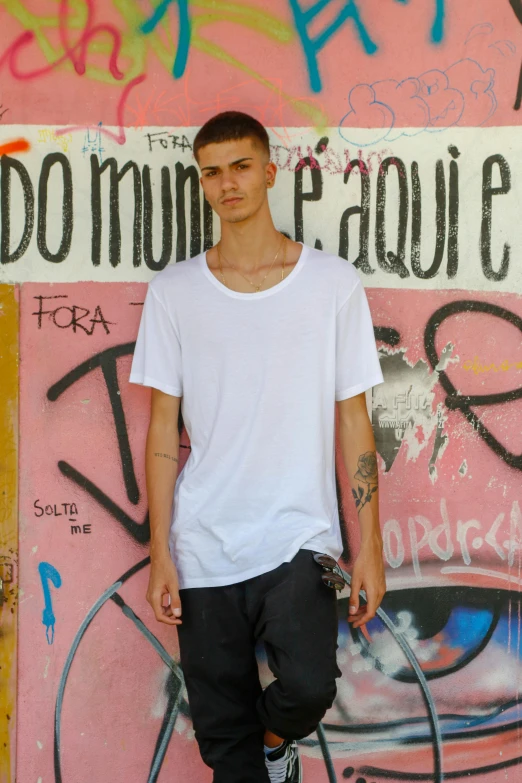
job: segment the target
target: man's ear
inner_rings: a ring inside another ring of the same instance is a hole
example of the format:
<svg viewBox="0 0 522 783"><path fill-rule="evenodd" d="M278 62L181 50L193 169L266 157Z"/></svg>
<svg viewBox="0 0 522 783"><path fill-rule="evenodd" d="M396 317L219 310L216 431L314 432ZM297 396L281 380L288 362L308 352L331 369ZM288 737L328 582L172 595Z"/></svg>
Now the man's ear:
<svg viewBox="0 0 522 783"><path fill-rule="evenodd" d="M273 163L271 160L268 165L275 169L271 171L267 170L266 175L267 173L267 187L272 187L275 183L277 168Z"/></svg>

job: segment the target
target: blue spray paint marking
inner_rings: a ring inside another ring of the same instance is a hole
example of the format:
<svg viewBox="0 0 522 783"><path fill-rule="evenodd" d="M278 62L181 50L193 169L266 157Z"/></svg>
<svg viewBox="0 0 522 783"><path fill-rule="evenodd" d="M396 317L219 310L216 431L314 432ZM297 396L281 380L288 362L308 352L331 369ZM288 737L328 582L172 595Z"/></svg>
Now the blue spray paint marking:
<svg viewBox="0 0 522 783"><path fill-rule="evenodd" d="M46 628L46 635L48 644L52 644L54 640L54 634L55 618L52 607L52 600L48 582L51 581L55 588L61 587L62 581L59 572L50 564L45 562L41 562L38 567L39 572L42 584L42 588L44 596L44 609L42 615L42 622Z"/></svg>
<svg viewBox="0 0 522 783"><path fill-rule="evenodd" d="M179 24L178 45L173 67L173 76L177 79L183 76L186 67L190 45L191 31L190 19L188 9L188 0L176 0L178 4L179 14ZM156 27L165 15L169 7L174 0L162 0L155 10L151 17L140 26L140 29L143 34L148 34L154 31Z"/></svg>
<svg viewBox="0 0 522 783"><path fill-rule="evenodd" d="M436 12L434 21L431 32L431 39L433 43L440 43L444 36L445 1L446 0L435 0L436 4Z"/></svg>
<svg viewBox="0 0 522 783"><path fill-rule="evenodd" d="M314 40L309 37L307 27L317 15L334 0L319 0L304 12L300 6L298 0L289 0L296 28L301 40L307 62L311 91L320 92L322 88L322 84L317 61L317 53L347 20L351 19L367 54L373 54L379 49L369 35L362 21L357 7L354 0L349 0L331 24L326 27Z"/></svg>
<svg viewBox="0 0 522 783"><path fill-rule="evenodd" d="M446 0L435 0L435 17L431 31L431 41L434 43L440 43L444 36L445 1ZM403 4L408 4L410 0L395 0Z"/></svg>
<svg viewBox="0 0 522 783"><path fill-rule="evenodd" d="M352 21L366 54L373 55L378 51L378 46L372 39L362 20L355 0L348 0L335 19L318 35L313 40L308 33L308 27L316 16L335 0L319 0L305 11L300 7L299 0L289 0L294 19L295 26L301 40L305 55L309 74L310 85L312 92L321 92L322 84L317 61L317 53L348 19ZM431 31L431 42L440 43L444 36L445 0L435 0L435 17ZM406 5L410 0L395 0Z"/></svg>

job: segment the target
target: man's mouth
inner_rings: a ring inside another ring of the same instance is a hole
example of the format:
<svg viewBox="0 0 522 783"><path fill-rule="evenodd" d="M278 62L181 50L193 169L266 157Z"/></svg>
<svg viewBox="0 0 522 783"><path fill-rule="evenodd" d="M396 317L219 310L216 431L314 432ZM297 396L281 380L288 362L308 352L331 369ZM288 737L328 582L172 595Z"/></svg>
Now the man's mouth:
<svg viewBox="0 0 522 783"><path fill-rule="evenodd" d="M227 199L222 202L224 204L231 205L236 203L240 201L241 199L241 197L233 197L228 199Z"/></svg>

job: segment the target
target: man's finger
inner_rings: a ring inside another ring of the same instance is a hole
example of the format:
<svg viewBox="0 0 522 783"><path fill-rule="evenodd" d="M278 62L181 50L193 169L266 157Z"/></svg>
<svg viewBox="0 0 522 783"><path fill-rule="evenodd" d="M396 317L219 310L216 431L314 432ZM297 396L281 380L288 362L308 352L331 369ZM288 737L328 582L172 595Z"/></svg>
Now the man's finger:
<svg viewBox="0 0 522 783"><path fill-rule="evenodd" d="M361 618L358 617L353 627L359 627L365 624L375 617L376 612L377 608L377 601L373 593L368 594L367 592L367 603L365 607L365 611Z"/></svg>
<svg viewBox="0 0 522 783"><path fill-rule="evenodd" d="M360 604L359 592L362 586L361 581L354 578L352 578L350 599L349 600L349 615L352 616L356 615L359 608Z"/></svg>
<svg viewBox="0 0 522 783"><path fill-rule="evenodd" d="M162 606L162 617L160 621L164 622L171 625L178 625L182 623L181 618L175 617L172 610L170 606Z"/></svg>
<svg viewBox="0 0 522 783"><path fill-rule="evenodd" d="M357 610L355 614L353 614L349 615L347 619L349 623L353 623L365 614L366 610L366 605L361 605Z"/></svg>
<svg viewBox="0 0 522 783"><path fill-rule="evenodd" d="M158 590L151 594L150 603L157 621L172 625L180 625L181 620L171 616L168 614L167 610L172 611L170 605L164 606L163 603L163 596L169 593Z"/></svg>
<svg viewBox="0 0 522 783"><path fill-rule="evenodd" d="M174 616L179 619L182 613L181 604L177 585L175 586L169 586L170 600L170 608L172 611Z"/></svg>

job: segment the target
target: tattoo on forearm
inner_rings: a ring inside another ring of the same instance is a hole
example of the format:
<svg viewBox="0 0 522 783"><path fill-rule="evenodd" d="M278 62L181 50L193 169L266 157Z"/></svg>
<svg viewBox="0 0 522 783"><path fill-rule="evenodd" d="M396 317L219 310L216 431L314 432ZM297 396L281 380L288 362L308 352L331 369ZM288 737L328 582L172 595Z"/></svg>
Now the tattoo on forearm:
<svg viewBox="0 0 522 783"><path fill-rule="evenodd" d="M357 490L352 487L352 492L358 512L368 503L371 501L373 494L378 490L378 471L375 451L367 451L359 456L358 461L358 469L354 475L354 477L358 482Z"/></svg>
<svg viewBox="0 0 522 783"><path fill-rule="evenodd" d="M154 456L163 457L169 459L173 461L178 462L178 459L168 454L164 453L155 452L154 455Z"/></svg>

